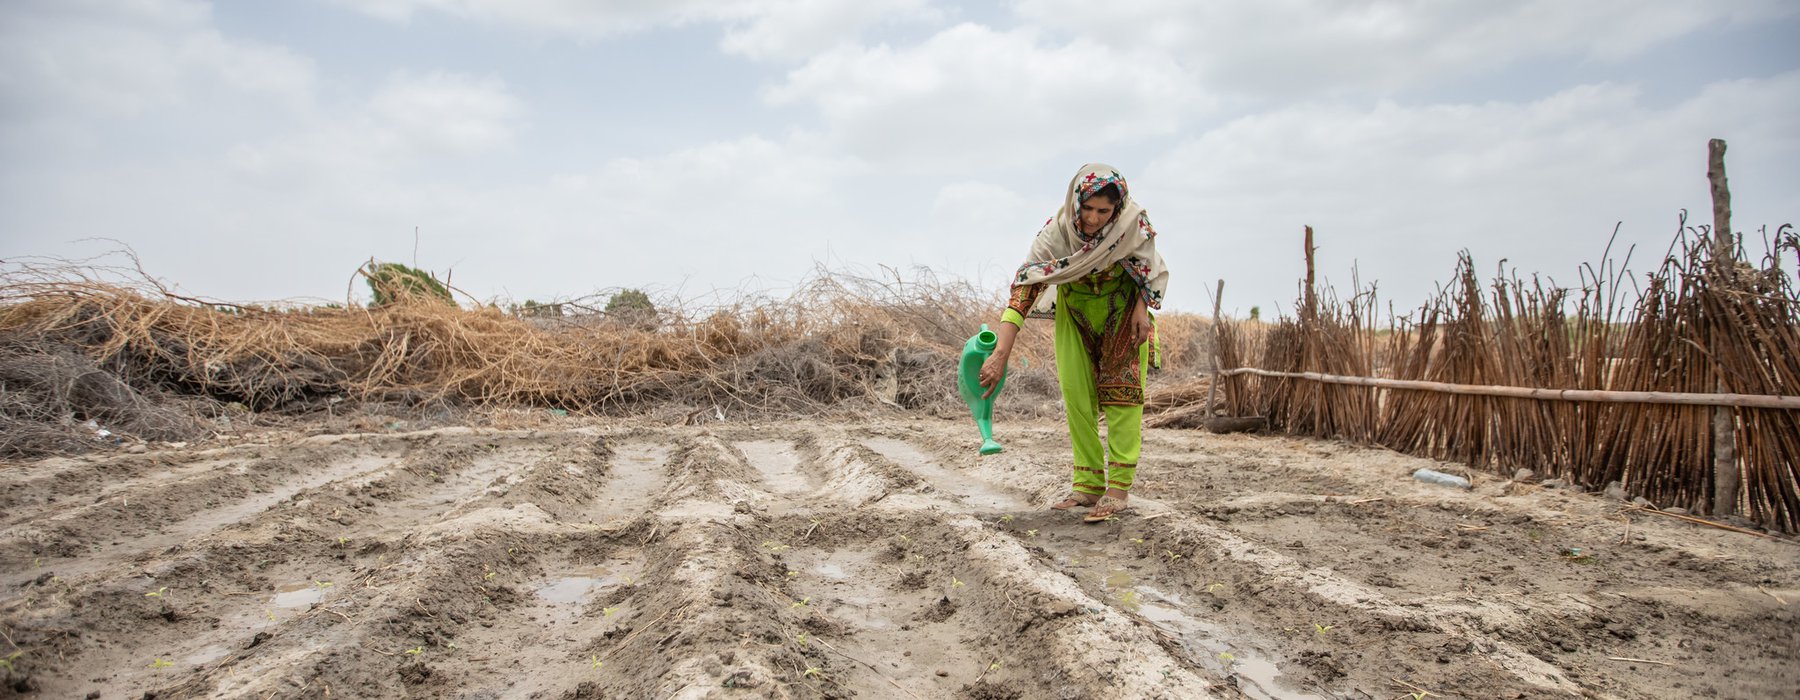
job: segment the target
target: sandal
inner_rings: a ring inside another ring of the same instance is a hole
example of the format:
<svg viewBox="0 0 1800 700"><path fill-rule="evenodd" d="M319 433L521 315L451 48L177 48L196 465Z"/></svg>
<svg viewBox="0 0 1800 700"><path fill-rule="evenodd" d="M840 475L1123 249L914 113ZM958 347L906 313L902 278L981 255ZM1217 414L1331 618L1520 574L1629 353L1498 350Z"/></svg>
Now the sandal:
<svg viewBox="0 0 1800 700"><path fill-rule="evenodd" d="M1067 510L1078 506L1082 507L1093 506L1099 499L1093 495L1076 493L1050 506L1051 509L1060 510Z"/></svg>
<svg viewBox="0 0 1800 700"><path fill-rule="evenodd" d="M1085 523L1096 523L1114 519L1116 515L1127 511L1129 507L1125 500L1110 495L1102 497L1084 519Z"/></svg>

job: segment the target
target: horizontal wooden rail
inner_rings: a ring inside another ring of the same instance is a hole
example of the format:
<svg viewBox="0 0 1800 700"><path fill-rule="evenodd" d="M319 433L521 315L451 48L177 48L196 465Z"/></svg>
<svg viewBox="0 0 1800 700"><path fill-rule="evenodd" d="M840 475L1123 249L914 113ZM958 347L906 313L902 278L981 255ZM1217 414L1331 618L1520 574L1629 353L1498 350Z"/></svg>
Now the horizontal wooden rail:
<svg viewBox="0 0 1800 700"><path fill-rule="evenodd" d="M1283 372L1251 368L1233 368L1219 371L1220 376L1231 376L1249 374L1267 377L1301 379L1326 383L1439 392L1443 393L1551 400L1622 403L1638 403L1788 409L1800 410L1800 396L1588 390L1454 384L1428 381L1333 375L1311 372Z"/></svg>

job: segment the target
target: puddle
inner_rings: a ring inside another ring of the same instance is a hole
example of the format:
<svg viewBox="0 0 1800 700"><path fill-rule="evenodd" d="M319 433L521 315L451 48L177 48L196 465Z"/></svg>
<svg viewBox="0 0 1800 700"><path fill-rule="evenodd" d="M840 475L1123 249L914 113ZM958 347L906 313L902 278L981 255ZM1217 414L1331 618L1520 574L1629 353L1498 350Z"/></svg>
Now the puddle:
<svg viewBox="0 0 1800 700"><path fill-rule="evenodd" d="M795 494L810 492L814 487L799 470L801 459L791 443L776 441L750 441L733 443L744 455L750 465L760 473L763 483L776 493Z"/></svg>
<svg viewBox="0 0 1800 700"><path fill-rule="evenodd" d="M906 470L914 472L935 490L957 496L967 505L986 510L1003 511L1022 510L1026 505L1022 498L990 485L986 482L969 475L944 467L909 443L891 438L871 438L862 443Z"/></svg>
<svg viewBox="0 0 1800 700"><path fill-rule="evenodd" d="M554 604L576 604L581 602L593 588L601 585L603 579L581 576L571 576L552 580L534 590L541 599Z"/></svg>
<svg viewBox="0 0 1800 700"><path fill-rule="evenodd" d="M1146 587L1140 587L1145 595L1140 594L1135 611L1145 619L1176 636L1192 658L1221 672L1235 675L1239 678L1238 688L1245 696L1261 700L1321 700L1317 695L1292 691L1277 680L1282 675L1272 662L1252 655L1243 649L1235 649L1220 641L1227 636L1220 628L1187 615L1165 593ZM1152 597L1162 602L1152 602Z"/></svg>
<svg viewBox="0 0 1800 700"><path fill-rule="evenodd" d="M553 605L580 605L596 590L634 583L635 559L615 559L610 562L615 568L597 567L572 571L566 575L549 578L535 586L533 590L539 599Z"/></svg>
<svg viewBox="0 0 1800 700"><path fill-rule="evenodd" d="M311 581L285 585L279 588L271 603L274 607L286 609L308 608L324 599L331 586L321 586Z"/></svg>
<svg viewBox="0 0 1800 700"><path fill-rule="evenodd" d="M644 503L652 501L655 494L661 491L665 479L667 451L665 446L652 443L627 443L617 448L609 460L610 464L602 492L593 502L594 513L589 520L598 523L617 517L635 517Z"/></svg>

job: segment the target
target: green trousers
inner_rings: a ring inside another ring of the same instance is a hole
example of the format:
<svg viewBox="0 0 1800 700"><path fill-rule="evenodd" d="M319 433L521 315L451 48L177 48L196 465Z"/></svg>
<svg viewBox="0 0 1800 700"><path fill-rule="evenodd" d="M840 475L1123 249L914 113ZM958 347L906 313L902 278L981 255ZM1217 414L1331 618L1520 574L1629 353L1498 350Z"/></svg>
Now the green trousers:
<svg viewBox="0 0 1800 700"><path fill-rule="evenodd" d="M1111 279L1083 281L1058 285L1055 319L1055 358L1073 450L1073 491L1099 496L1109 487L1127 492L1132 486L1140 456L1144 395L1151 342L1131 346L1131 304L1135 297L1136 287L1122 274ZM1103 413L1106 427L1104 446L1098 426Z"/></svg>

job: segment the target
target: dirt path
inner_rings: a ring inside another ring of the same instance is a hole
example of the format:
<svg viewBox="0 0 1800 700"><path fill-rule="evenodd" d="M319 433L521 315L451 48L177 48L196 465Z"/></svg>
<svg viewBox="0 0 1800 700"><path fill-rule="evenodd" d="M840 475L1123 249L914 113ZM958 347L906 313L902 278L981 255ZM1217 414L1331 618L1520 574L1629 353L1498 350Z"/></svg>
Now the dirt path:
<svg viewBox="0 0 1800 700"><path fill-rule="evenodd" d="M1057 423L1005 425L1006 453L977 459L972 429L957 421L910 420L877 423L660 428L566 423L553 430L446 429L412 433L301 437L0 466L0 659L7 659L2 696L95 697L753 697L1012 698L1795 697L1800 684L1800 547L1628 512L1605 499L1480 478L1472 493L1425 486L1407 476L1426 461L1319 441L1151 430L1133 513L1096 526L1041 508L1066 489L1065 443Z"/></svg>

